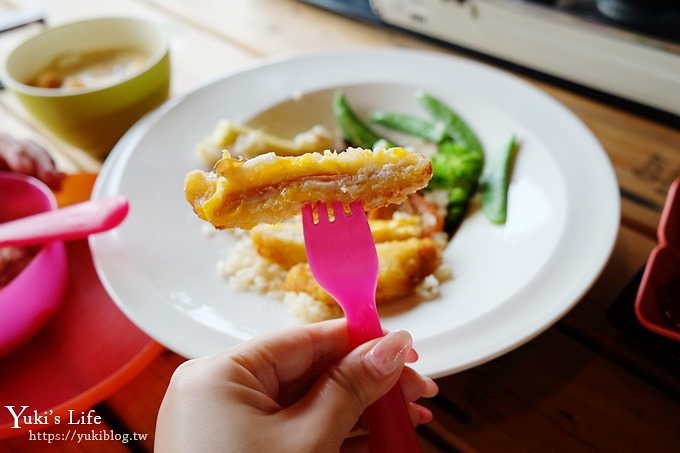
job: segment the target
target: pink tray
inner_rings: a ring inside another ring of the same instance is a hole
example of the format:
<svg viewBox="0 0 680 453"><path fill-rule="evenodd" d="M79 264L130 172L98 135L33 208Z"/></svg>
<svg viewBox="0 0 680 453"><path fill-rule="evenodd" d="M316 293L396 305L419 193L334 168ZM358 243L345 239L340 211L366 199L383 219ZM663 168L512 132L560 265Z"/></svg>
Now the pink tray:
<svg viewBox="0 0 680 453"><path fill-rule="evenodd" d="M658 230L659 244L652 250L646 266L636 298L635 309L637 318L646 329L676 341L680 341L680 178L677 178L670 187L661 217Z"/></svg>
<svg viewBox="0 0 680 453"><path fill-rule="evenodd" d="M106 399L135 377L163 351L163 347L149 338L126 318L109 297L100 282L95 272L87 242L82 240L68 243L67 248L69 275L65 297L53 318L29 341L0 360L0 408L9 405L21 406L26 404L40 413L51 410L53 415L64 415L71 409L79 413ZM11 429L12 417L6 409L0 412L0 439L25 434L26 429ZM50 428L48 426L32 426L33 430Z"/></svg>

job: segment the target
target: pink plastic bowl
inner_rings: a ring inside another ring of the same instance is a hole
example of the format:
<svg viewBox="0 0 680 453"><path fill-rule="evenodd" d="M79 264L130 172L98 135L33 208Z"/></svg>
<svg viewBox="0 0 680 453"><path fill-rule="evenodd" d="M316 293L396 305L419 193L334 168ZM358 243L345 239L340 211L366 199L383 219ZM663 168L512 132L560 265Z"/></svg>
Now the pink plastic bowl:
<svg viewBox="0 0 680 453"><path fill-rule="evenodd" d="M34 335L50 318L58 307L65 293L67 270L66 252L63 242L52 242L43 246L19 274L0 290L0 357L12 351ZM35 178L7 172L0 172L0 223L57 208L56 199L48 187Z"/></svg>

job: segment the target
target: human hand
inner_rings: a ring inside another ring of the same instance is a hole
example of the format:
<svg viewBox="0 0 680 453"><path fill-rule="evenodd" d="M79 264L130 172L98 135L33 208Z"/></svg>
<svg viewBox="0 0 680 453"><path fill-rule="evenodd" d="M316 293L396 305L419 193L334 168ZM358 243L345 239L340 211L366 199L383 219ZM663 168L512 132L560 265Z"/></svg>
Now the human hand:
<svg viewBox="0 0 680 453"><path fill-rule="evenodd" d="M24 140L20 141L5 133L0 133L0 170L16 172L35 177L41 180L49 187L54 190L59 189L63 175L57 171L53 160L45 149L36 143L30 140Z"/></svg>
<svg viewBox="0 0 680 453"><path fill-rule="evenodd" d="M362 451L368 446L364 435L345 439L357 425L364 410L391 389L398 380L409 405L409 411L413 425L430 422L432 415L427 409L412 402L421 397L431 397L437 393L437 385L430 379L420 375L403 364L417 360L409 334L403 331L395 332L351 349L345 320L334 320L298 327L245 342L228 350L208 357L187 361L175 371L161 406L157 421L155 447L158 452L217 451L234 452L326 452L344 450Z"/></svg>

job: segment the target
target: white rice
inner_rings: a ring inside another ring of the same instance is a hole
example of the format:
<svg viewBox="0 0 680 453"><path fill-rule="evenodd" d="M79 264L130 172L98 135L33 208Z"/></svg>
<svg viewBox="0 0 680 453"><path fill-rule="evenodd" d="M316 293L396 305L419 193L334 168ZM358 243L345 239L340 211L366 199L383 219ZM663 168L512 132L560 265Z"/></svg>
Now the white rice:
<svg viewBox="0 0 680 453"><path fill-rule="evenodd" d="M255 250L247 233L243 231L234 230L227 233L236 236L237 240L229 255L218 262L218 271L221 276L226 279L238 290L256 292L282 301L294 316L305 322L314 322L343 316L339 306L331 306L315 299L307 293L285 291L283 287L287 273L286 269L261 257ZM433 274L428 276L415 288L414 293L423 300L431 300L437 298L440 293L440 285L445 281L451 279L452 275L450 266L444 263Z"/></svg>

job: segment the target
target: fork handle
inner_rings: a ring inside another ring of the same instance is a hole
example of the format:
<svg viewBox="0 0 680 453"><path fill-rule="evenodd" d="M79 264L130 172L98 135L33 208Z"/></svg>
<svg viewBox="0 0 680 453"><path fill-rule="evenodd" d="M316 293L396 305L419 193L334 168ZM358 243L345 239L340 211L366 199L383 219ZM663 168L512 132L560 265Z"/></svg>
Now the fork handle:
<svg viewBox="0 0 680 453"><path fill-rule="evenodd" d="M414 427L412 425L408 410L408 406L398 382L389 392L366 409L364 415L369 431L369 449L371 453L417 453L421 451ZM359 323L348 322L350 340L355 347L367 341L384 336L379 321L376 316L374 320L364 319Z"/></svg>
<svg viewBox="0 0 680 453"><path fill-rule="evenodd" d="M371 453L417 453L421 451L415 430L412 425L404 397L400 386L398 382L390 391L365 411L365 416L369 431L369 449Z"/></svg>

